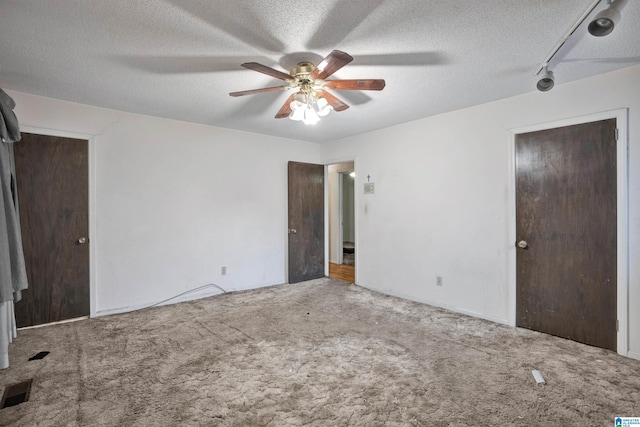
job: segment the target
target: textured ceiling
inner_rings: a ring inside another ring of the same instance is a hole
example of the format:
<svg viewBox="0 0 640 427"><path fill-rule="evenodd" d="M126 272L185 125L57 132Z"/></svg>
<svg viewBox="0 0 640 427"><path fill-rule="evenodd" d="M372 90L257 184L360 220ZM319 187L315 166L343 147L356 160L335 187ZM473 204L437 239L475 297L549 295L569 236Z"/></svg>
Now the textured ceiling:
<svg viewBox="0 0 640 427"><path fill-rule="evenodd" d="M288 1L266 0L120 0L98 1L76 0L0 0L0 87L8 89L108 108L314 142L328 141L536 90L536 70L583 12L592 4L593 0L302 0ZM239 66L251 60L286 72L302 59L316 63L335 48L353 55L355 61L338 71L332 78L384 78L387 84L383 92L333 92L352 107L344 112L333 112L316 125L309 126L286 119L273 119L289 93L275 92L239 98L228 97L229 92L279 85L283 82ZM630 0L615 31L605 38L591 37L583 24L550 63L559 84L640 63L640 0ZM607 5L603 0L591 16Z"/></svg>

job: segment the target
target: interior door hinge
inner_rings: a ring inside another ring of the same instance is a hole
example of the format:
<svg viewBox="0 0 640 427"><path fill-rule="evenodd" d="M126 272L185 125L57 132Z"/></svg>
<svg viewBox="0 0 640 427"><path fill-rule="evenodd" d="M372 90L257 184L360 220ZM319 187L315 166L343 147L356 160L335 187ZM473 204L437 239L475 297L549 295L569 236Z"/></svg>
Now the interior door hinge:
<svg viewBox="0 0 640 427"><path fill-rule="evenodd" d="M617 128L615 128L615 140L617 141L619 138L619 129Z"/></svg>
<svg viewBox="0 0 640 427"><path fill-rule="evenodd" d="M619 332L619 321L617 318L616 323L616 332Z"/></svg>

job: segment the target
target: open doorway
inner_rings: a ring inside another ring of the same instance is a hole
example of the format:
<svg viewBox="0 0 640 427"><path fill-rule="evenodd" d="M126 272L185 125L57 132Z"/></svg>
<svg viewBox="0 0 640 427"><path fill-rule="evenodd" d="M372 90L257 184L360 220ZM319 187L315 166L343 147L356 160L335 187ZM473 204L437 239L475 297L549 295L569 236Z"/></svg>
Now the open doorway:
<svg viewBox="0 0 640 427"><path fill-rule="evenodd" d="M355 282L356 245L355 232L355 197L354 184L355 180L354 167L354 161L328 165L329 249L329 277L353 283Z"/></svg>
<svg viewBox="0 0 640 427"><path fill-rule="evenodd" d="M354 185L355 171L340 172L341 187L340 208L342 231L342 238L338 241L342 241L342 253L343 257L342 262L343 265L355 266L355 223L354 200Z"/></svg>

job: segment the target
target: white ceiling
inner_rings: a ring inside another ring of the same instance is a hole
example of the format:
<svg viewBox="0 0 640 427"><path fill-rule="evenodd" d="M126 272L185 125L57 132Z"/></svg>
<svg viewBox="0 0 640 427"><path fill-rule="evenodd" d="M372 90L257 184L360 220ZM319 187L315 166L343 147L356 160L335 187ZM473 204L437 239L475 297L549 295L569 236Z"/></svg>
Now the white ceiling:
<svg viewBox="0 0 640 427"><path fill-rule="evenodd" d="M0 87L55 98L120 110L314 142L328 141L536 90L536 70L593 0L303 0L288 1L257 0L0 0ZM273 119L289 93L275 92L239 98L228 97L229 92L280 85L284 82L239 66L244 62L254 61L286 72L301 60L317 62L335 48L353 55L355 61L338 71L332 78L385 78L387 87L381 92L333 92L352 107L329 115L312 127L286 119ZM586 33L586 24L580 27L551 63L558 84L640 63L640 0L630 0L615 31L607 37L596 38ZM603 0L592 16L607 5Z"/></svg>

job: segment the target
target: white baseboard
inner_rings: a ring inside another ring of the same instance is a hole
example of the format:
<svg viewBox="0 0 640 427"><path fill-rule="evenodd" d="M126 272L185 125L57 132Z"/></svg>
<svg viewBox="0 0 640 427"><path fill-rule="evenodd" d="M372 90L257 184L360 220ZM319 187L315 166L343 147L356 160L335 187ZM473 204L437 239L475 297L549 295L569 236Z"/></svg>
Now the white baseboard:
<svg viewBox="0 0 640 427"><path fill-rule="evenodd" d="M507 326L513 326L508 323L508 319L503 319L467 310L458 307L427 300L419 299L405 294L382 290L358 284L357 285L374 291L408 300L440 308L457 313L465 315L490 321L496 323L503 324Z"/></svg>
<svg viewBox="0 0 640 427"><path fill-rule="evenodd" d="M507 320L485 315L471 311L465 310L457 307L426 300L419 299L399 293L392 292L378 289L358 284L357 285L374 291L408 300L417 302L444 309L461 314L490 321L496 323L508 326L513 326ZM640 353L636 352L628 351L626 357L638 360L640 360Z"/></svg>
<svg viewBox="0 0 640 427"><path fill-rule="evenodd" d="M124 313L135 311L146 308L166 305L195 300L222 294L222 292L219 288L211 287L213 288L186 294L158 303L150 303L116 308L97 311L95 317L98 317Z"/></svg>
<svg viewBox="0 0 640 427"><path fill-rule="evenodd" d="M54 322L42 324L17 328L18 331L24 330L33 329L55 325L75 322L77 321L89 319L89 316L82 316L76 318L68 319Z"/></svg>
<svg viewBox="0 0 640 427"><path fill-rule="evenodd" d="M634 352L629 351L628 353L627 351L627 357L632 358L638 360L640 360L640 353Z"/></svg>

